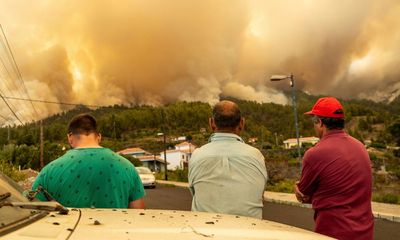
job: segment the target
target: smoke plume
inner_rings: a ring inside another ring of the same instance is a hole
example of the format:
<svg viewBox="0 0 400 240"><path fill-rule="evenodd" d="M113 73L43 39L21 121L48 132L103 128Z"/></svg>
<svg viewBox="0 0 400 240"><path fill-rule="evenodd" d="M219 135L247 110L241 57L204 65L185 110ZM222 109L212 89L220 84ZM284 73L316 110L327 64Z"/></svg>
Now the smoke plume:
<svg viewBox="0 0 400 240"><path fill-rule="evenodd" d="M294 74L297 88L315 94L332 95L345 98L367 98L379 101L393 98L400 93L400 2L396 0L359 0L338 2L333 0L284 0L280 1L244 0L167 0L122 0L115 2L88 0L61 0L57 1L41 0L33 2L9 0L0 0L0 20L7 36L24 79L31 98L99 105L126 104L148 104L157 105L178 100L216 103L221 94L238 98L263 102L290 103L281 92L290 88L288 81L270 82L269 76L275 74ZM5 68L0 63L0 88L4 95L21 96L21 82L12 74L7 74L7 53L0 45L0 56L6 64ZM39 114L35 115L30 104L9 100L26 122L62 110L63 106L35 103ZM3 107L0 113L13 119L7 108Z"/></svg>

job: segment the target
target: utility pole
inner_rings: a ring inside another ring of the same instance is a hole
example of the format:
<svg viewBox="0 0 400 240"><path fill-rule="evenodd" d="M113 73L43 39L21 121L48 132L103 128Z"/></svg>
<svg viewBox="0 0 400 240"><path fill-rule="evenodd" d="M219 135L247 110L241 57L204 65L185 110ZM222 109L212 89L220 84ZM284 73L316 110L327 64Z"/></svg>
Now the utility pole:
<svg viewBox="0 0 400 240"><path fill-rule="evenodd" d="M165 180L168 181L167 166L166 148L166 139L165 122L164 110L163 108L161 112L162 122L162 126L163 138L164 156L164 160Z"/></svg>
<svg viewBox="0 0 400 240"><path fill-rule="evenodd" d="M8 124L7 129L7 142L9 145L10 141L10 127Z"/></svg>
<svg viewBox="0 0 400 240"><path fill-rule="evenodd" d="M44 166L44 145L43 138L44 140L43 133L43 127L42 120L40 120L40 168L42 169Z"/></svg>
<svg viewBox="0 0 400 240"><path fill-rule="evenodd" d="M112 136L115 141L116 139L116 127L115 116L113 113L112 117L113 125L113 132Z"/></svg>

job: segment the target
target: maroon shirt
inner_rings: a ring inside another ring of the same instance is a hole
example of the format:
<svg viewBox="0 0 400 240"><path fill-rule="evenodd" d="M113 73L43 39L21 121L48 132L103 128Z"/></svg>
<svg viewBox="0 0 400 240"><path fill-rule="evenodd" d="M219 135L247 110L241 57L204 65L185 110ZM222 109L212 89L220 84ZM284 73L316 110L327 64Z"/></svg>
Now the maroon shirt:
<svg viewBox="0 0 400 240"><path fill-rule="evenodd" d="M319 143L307 151L303 159L303 166L301 179L298 185L299 189L302 193L311 197L312 206L315 211L314 217L316 224L315 231L319 233L340 239L349 239L353 240L360 239L373 239L373 216L371 208L371 200L372 178L371 165L368 153L362 143L350 136L342 130L333 130L323 136Z"/></svg>

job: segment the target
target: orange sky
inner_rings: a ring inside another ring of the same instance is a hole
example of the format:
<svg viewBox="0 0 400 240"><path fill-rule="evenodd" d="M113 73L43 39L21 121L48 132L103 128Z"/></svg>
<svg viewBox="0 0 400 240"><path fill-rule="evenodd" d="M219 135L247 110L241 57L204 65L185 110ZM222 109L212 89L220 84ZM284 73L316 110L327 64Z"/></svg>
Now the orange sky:
<svg viewBox="0 0 400 240"><path fill-rule="evenodd" d="M293 73L296 78L297 87L313 94L331 95L348 98L368 98L376 100L386 99L400 94L400 2L395 0L360 0L339 2L332 0L239 1L235 0L218 1L212 0L148 0L123 0L112 3L107 1L49 0L39 0L31 2L16 0L0 0L0 21L11 45L31 98L101 105L122 104L159 104L178 100L216 102L220 94L262 102L290 103L280 91L289 87L288 83L272 83L267 80L271 74ZM10 67L0 65L1 90L5 95L22 96L20 83L13 74L6 74ZM12 101L18 113L27 121L37 117L31 111L30 104ZM56 105L36 104L41 118L62 109ZM7 63L6 53L0 44L0 57ZM7 116L10 111L2 106L1 114Z"/></svg>

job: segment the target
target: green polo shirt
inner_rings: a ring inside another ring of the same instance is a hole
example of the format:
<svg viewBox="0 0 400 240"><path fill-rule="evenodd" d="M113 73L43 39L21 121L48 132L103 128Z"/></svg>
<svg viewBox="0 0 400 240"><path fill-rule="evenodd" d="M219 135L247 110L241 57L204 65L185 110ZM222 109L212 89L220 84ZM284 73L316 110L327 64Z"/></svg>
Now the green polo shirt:
<svg viewBox="0 0 400 240"><path fill-rule="evenodd" d="M78 207L83 208L87 207L106 208L127 208L129 203L144 197L145 193L141 180L134 166L126 159L106 148L82 148L69 150L66 154L48 164L40 173L33 184L32 189L35 190L40 184L44 187L56 201L67 207ZM40 201L46 201L45 196L41 193L36 196Z"/></svg>

